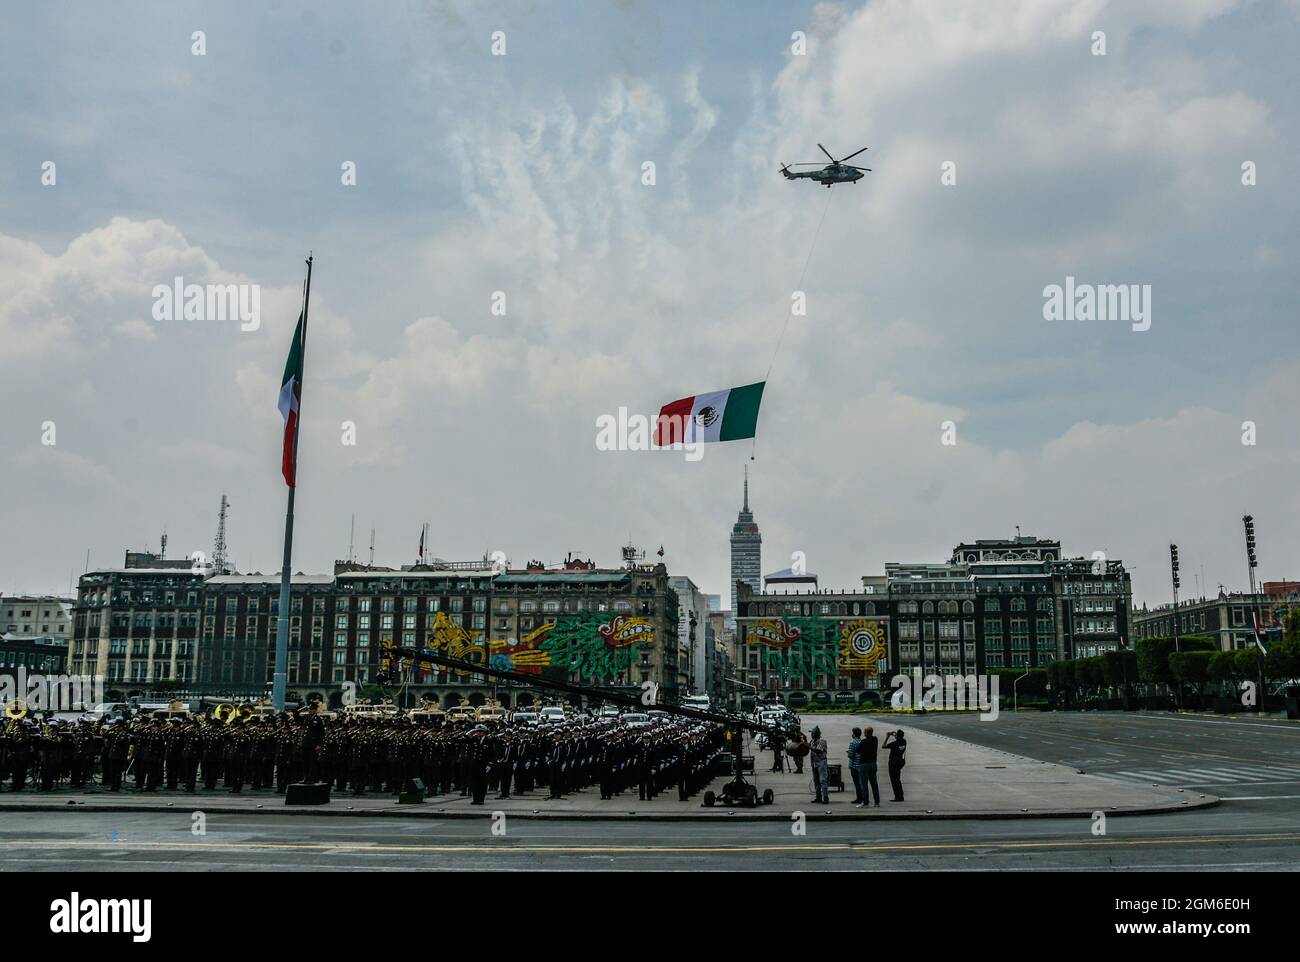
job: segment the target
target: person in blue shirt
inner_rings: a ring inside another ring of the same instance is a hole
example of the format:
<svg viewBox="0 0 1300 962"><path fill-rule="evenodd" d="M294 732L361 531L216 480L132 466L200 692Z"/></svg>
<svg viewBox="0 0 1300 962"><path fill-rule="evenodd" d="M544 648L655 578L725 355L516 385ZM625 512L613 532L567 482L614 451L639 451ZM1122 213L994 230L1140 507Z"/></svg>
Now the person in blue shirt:
<svg viewBox="0 0 1300 962"><path fill-rule="evenodd" d="M860 806L863 800L863 788L860 776L859 748L862 733L860 728L854 727L852 731L852 736L847 748L848 765L855 789L856 796L853 805Z"/></svg>

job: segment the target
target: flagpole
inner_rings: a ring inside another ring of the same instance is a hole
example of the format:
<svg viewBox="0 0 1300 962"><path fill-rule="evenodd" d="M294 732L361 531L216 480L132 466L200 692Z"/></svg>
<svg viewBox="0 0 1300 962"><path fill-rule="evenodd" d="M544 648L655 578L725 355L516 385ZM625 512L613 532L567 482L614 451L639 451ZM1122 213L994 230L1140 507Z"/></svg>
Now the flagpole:
<svg viewBox="0 0 1300 962"><path fill-rule="evenodd" d="M299 413L295 420L292 458L294 485L289 487L286 515L282 571L276 641L272 699L273 708L278 712L285 710L289 628L290 624L291 562L295 496L297 476L298 441L301 423L301 403L302 385L299 383ZM305 350L313 257L310 253L306 261L307 271L302 314L302 340L299 346L301 364L305 374Z"/></svg>

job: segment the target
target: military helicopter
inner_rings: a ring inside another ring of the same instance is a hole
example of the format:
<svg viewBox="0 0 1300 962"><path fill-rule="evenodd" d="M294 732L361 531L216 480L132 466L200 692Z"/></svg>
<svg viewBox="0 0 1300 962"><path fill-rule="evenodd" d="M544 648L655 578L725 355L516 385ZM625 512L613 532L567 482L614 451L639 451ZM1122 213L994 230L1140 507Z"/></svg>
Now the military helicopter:
<svg viewBox="0 0 1300 962"><path fill-rule="evenodd" d="M844 162L869 149L865 147L839 160L835 159L819 142L818 146L832 162L817 170L802 172L791 172L790 166L815 166L819 163L803 163L791 165L781 164L781 172L786 179L808 178L814 180L828 188L837 183L855 183L863 177L863 171L870 172L869 168L855 167Z"/></svg>

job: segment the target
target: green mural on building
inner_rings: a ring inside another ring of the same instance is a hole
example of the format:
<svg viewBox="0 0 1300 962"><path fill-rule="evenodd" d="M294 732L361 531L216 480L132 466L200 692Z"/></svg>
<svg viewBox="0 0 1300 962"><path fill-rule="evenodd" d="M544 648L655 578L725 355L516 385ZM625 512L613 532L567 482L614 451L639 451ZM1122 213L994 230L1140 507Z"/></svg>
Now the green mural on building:
<svg viewBox="0 0 1300 962"><path fill-rule="evenodd" d="M767 668L780 674L782 678L805 678L810 685L817 674L837 675L838 627L835 621L803 617L797 617L760 622L750 627L748 634L751 641L764 644L763 661Z"/></svg>
<svg viewBox="0 0 1300 962"><path fill-rule="evenodd" d="M800 678L813 685L818 675L836 678L842 674L857 674L866 677L875 677L886 656L888 634L886 624L882 619L870 618L841 619L808 617L790 617L751 622L746 629L747 644L763 646L762 659L764 666L786 679Z"/></svg>
<svg viewBox="0 0 1300 962"><path fill-rule="evenodd" d="M634 664L639 649L654 642L653 624L643 618L594 612L560 616L540 641L538 648L549 655L549 667L575 673L584 679L610 680L627 671Z"/></svg>

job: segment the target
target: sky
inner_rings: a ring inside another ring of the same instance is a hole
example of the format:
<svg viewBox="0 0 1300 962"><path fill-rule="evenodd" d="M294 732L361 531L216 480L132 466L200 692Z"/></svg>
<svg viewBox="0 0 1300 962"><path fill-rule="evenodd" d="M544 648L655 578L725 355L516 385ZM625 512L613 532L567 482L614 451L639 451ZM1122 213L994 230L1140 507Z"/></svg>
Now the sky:
<svg viewBox="0 0 1300 962"><path fill-rule="evenodd" d="M314 253L293 568L324 573L346 555L354 516L356 557L390 565L413 563L424 522L433 556L463 561L502 550L514 565L577 554L613 566L629 541L708 591L729 597L729 538L747 465L766 572L788 567L798 551L827 588L852 588L890 562L944 562L958 542L1027 534L1063 540L1066 554L1118 558L1131 567L1137 603L1169 600L1168 544L1180 544L1184 596L1246 586L1241 515L1255 515L1262 579L1300 578L1300 363L1295 52L1300 46L1297 0L1035 0L693 3L409 1L335 6L289 1L208 3L11 4L0 45L0 592L63 592L85 566L120 566L126 548L211 552L221 494L229 496L228 545L241 571L278 572L285 505L276 401L309 251ZM698 462L677 451L599 451L596 419L620 411L649 416L673 399L767 378L757 439L709 446ZM1150 329L1123 319L1045 320L1045 289L1067 280L1150 288ZM156 286L185 283L257 285L260 321L156 319ZM817 161L819 143L872 169L860 183L832 188L780 178L780 164Z"/></svg>

